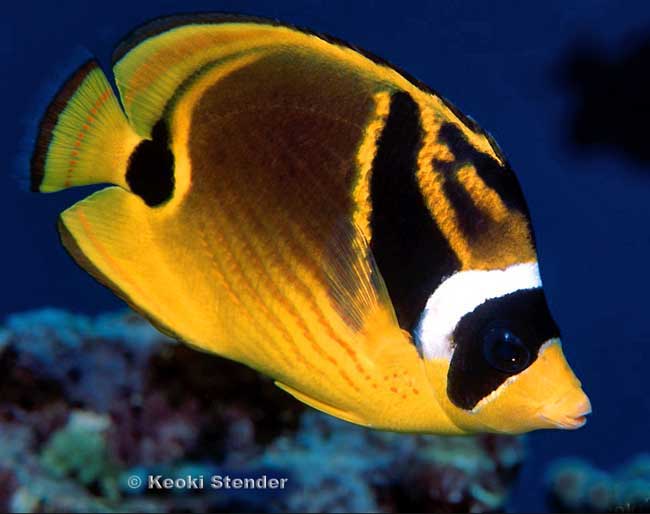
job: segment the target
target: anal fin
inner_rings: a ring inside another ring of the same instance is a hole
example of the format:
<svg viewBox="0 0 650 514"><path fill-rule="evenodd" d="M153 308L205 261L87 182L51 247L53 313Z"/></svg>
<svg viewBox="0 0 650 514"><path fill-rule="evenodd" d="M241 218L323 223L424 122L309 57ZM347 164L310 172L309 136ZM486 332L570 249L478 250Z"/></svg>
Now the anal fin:
<svg viewBox="0 0 650 514"><path fill-rule="evenodd" d="M211 318L200 311L204 299L188 293L188 284L183 274L174 269L174 245L165 244L165 233L155 218L154 210L146 206L141 198L118 187L110 187L99 191L74 205L62 213L59 223L59 230L64 246L78 264L100 282L111 289L134 309L145 316L160 330L166 334L193 343L197 341L218 341ZM223 349L218 346L210 349L223 355Z"/></svg>

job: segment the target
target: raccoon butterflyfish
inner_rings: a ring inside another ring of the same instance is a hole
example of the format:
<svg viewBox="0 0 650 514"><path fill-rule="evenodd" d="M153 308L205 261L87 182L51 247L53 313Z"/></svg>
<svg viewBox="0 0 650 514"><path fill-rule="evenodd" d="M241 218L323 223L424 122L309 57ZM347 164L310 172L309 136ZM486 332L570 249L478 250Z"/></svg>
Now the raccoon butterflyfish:
<svg viewBox="0 0 650 514"><path fill-rule="evenodd" d="M62 86L41 121L31 165L31 184L34 191L49 192L87 184L111 183L63 212L58 225L62 242L78 264L164 332L201 349L235 360L272 377L278 386L310 406L353 423L384 430L454 434L481 432L519 433L542 428L582 427L591 405L563 355L558 332L543 294L528 210L513 171L490 136L438 94L382 60L334 39L264 19L218 15L161 19L135 31L115 52L113 70L121 103L95 59L83 63Z"/></svg>

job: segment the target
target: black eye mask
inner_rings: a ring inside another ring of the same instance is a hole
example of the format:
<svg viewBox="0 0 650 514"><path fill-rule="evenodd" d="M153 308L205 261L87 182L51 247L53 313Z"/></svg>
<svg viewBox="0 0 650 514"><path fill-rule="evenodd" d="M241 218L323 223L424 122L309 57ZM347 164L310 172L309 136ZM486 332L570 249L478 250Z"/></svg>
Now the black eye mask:
<svg viewBox="0 0 650 514"><path fill-rule="evenodd" d="M453 333L454 351L448 374L447 393L451 402L462 409L471 410L482 399L494 391L510 377L519 373L532 364L536 360L540 346L550 338L559 337L559 330L549 312L542 288L533 288L519 291L484 302L460 320Z"/></svg>

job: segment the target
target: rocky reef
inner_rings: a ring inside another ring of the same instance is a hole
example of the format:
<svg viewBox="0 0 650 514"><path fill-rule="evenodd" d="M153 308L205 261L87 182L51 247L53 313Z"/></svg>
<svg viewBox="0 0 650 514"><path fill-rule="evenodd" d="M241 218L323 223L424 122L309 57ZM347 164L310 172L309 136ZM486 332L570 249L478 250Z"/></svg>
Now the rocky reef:
<svg viewBox="0 0 650 514"><path fill-rule="evenodd" d="M617 469L610 472L599 469L583 459L563 459L554 463L547 473L547 480L549 505L554 511L577 513L624 512L650 513L650 454L640 454Z"/></svg>
<svg viewBox="0 0 650 514"><path fill-rule="evenodd" d="M51 309L10 316L0 331L0 510L18 512L171 512L218 511L397 512L403 511L478 512L503 510L509 487L524 457L521 438L489 435L457 438L384 433L357 427L309 409L275 387L270 380L238 364L190 348L166 338L131 311L89 318Z"/></svg>

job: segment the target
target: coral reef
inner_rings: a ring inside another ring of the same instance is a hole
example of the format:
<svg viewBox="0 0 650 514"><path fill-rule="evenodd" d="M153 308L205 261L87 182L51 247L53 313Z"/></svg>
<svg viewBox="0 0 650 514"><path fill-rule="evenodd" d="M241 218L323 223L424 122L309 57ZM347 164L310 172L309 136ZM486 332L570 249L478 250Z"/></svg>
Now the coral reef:
<svg viewBox="0 0 650 514"><path fill-rule="evenodd" d="M496 511L502 508L508 485L515 474L523 457L523 448L518 438L498 436L464 437L441 437L380 432L367 430L310 410L303 415L300 428L294 436L280 438L270 445L260 459L260 463L267 466L291 470L300 477L301 487L282 504L282 510L292 511L341 512L407 512L412 511L435 512L475 512Z"/></svg>
<svg viewBox="0 0 650 514"><path fill-rule="evenodd" d="M611 472L601 471L582 459L562 459L552 465L547 475L548 496L550 507L554 510L565 512L596 513L603 512L650 512L650 454L640 454L618 469Z"/></svg>
<svg viewBox="0 0 650 514"><path fill-rule="evenodd" d="M19 512L129 512L228 511L391 512L411 510L445 512L481 512L502 510L511 483L524 457L521 438L491 435L455 438L385 433L360 428L309 409L275 387L270 380L238 364L178 344L155 331L146 321L129 311L89 318L52 309L10 316L0 332L0 510ZM253 479L270 487L252 489Z"/></svg>

